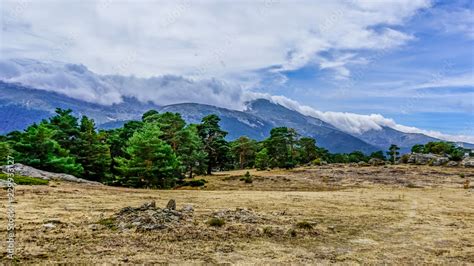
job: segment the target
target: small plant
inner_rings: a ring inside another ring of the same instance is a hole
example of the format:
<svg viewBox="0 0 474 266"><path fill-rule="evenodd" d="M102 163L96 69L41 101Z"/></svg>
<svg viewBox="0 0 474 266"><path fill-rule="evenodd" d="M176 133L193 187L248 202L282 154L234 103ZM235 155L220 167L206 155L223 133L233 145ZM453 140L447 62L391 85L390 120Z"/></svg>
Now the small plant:
<svg viewBox="0 0 474 266"><path fill-rule="evenodd" d="M296 237L297 235L297 234L296 230L292 229L290 229L289 228L288 233L291 237Z"/></svg>
<svg viewBox="0 0 474 266"><path fill-rule="evenodd" d="M461 178L465 178L465 174L464 173L460 173L459 175Z"/></svg>
<svg viewBox="0 0 474 266"><path fill-rule="evenodd" d="M470 180L466 179L468 180L465 180L464 185L463 184L464 189L469 189L470 187Z"/></svg>
<svg viewBox="0 0 474 266"><path fill-rule="evenodd" d="M111 218L106 218L99 220L98 223L99 224L104 226L112 230L116 230L117 228L117 226L115 224L115 219Z"/></svg>
<svg viewBox="0 0 474 266"><path fill-rule="evenodd" d="M253 183L253 179L249 172L248 170L243 177L239 179L242 181L245 181L243 182L250 184L248 183Z"/></svg>
<svg viewBox="0 0 474 266"><path fill-rule="evenodd" d="M270 237L273 236L273 231L272 227L268 226L266 227L264 227L263 230L263 234Z"/></svg>
<svg viewBox="0 0 474 266"><path fill-rule="evenodd" d="M214 217L210 219L209 219L207 223L208 223L209 226L217 227L221 227L225 224L225 220L221 218Z"/></svg>
<svg viewBox="0 0 474 266"><path fill-rule="evenodd" d="M13 178L15 184L20 185L48 185L49 181L44 179L26 176L19 176L15 175ZM0 173L0 179L6 180L8 179L8 175L6 174Z"/></svg>
<svg viewBox="0 0 474 266"><path fill-rule="evenodd" d="M312 224L308 223L310 222L305 221L301 221L297 223L296 226L298 228L302 229L309 230L313 228Z"/></svg>

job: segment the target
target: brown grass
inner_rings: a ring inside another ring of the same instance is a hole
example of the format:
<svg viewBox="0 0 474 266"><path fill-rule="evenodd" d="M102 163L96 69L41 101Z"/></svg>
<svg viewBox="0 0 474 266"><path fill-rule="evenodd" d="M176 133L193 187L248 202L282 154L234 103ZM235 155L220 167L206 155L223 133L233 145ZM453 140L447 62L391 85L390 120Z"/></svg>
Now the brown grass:
<svg viewBox="0 0 474 266"><path fill-rule="evenodd" d="M18 186L16 193L16 259L22 263L82 263L86 264L109 263L223 263L246 264L302 263L306 264L327 263L453 264L474 263L474 192L472 188L463 189L464 181L474 178L474 170L462 168L465 178L459 176L459 168L408 166L368 167L323 166L315 168L300 168L290 171L249 171L253 178L253 184L246 184L238 179L248 170L220 173L206 178L209 182L205 189L179 190L145 190L63 183L46 186ZM164 207L170 198L176 199L178 209L187 204L192 204L195 210L192 221L180 227L148 232L123 231L108 225L107 220L121 208L128 206L136 207L147 201L155 200L158 206ZM252 222L225 218L225 224L220 227L209 226L208 221L217 210L245 208L260 218ZM6 192L2 190L1 233L6 239ZM43 224L53 221L56 227L52 229L43 228Z"/></svg>

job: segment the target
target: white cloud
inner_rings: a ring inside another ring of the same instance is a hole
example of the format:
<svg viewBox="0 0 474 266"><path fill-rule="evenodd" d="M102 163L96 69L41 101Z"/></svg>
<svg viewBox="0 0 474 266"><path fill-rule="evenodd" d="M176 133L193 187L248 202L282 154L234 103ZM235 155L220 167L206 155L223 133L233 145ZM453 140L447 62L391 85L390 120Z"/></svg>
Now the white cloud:
<svg viewBox="0 0 474 266"><path fill-rule="evenodd" d="M127 65L118 69L120 74L147 77L168 74L205 77L220 77L277 66L279 70L296 69L309 63L318 63L317 53L323 52L352 49L388 49L399 46L410 40L412 36L389 27L401 24L418 10L430 5L429 0L357 1L353 0L294 1L279 0L271 1L192 1L188 0L174 1L117 1L111 0L87 1L27 1L21 6L18 1L7 0L2 2L2 32L3 38L0 50L3 57L17 58L22 57L44 60L57 60L84 64L99 74L118 74L117 66ZM130 61L130 54L137 55ZM341 67L335 71L345 71ZM380 29L373 28L380 25Z"/></svg>

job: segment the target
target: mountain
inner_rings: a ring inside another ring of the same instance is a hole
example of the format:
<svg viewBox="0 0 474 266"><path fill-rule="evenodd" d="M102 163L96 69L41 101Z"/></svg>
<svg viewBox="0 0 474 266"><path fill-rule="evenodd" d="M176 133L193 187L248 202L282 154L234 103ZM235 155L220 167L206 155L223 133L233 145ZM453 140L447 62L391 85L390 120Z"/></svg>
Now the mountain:
<svg viewBox="0 0 474 266"><path fill-rule="evenodd" d="M72 109L75 116L87 115L95 120L99 128L108 129L122 126L126 121L140 119L142 114L148 110L153 109L163 112L179 112L188 123L198 123L202 117L211 114L218 114L221 118L221 127L230 133L227 137L230 141L243 135L259 140L265 139L273 127L285 126L295 128L300 135L312 137L316 139L319 146L323 147L332 152L350 152L358 150L368 153L378 150L385 150L392 144L396 144L401 147L403 152L407 151L415 144L422 144L439 139L420 134L404 133L388 127L384 127L380 130L370 130L360 134L351 134L343 131L328 123L316 118L299 113L265 99L259 99L247 103L247 108L242 111L232 110L209 105L193 103L185 103L163 106L159 106L152 103L143 103L134 98L125 98L121 104L105 105L78 100L58 93L35 89L14 83L8 83L0 81L0 134L5 134L14 130L21 130L33 123L38 122L53 115L56 108ZM470 147L474 145L464 143L465 147Z"/></svg>

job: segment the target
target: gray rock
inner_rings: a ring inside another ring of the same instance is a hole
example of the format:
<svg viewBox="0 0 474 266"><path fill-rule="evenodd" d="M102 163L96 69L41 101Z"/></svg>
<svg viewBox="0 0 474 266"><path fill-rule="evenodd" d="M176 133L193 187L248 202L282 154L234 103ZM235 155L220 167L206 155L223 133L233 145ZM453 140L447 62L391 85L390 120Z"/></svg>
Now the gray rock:
<svg viewBox="0 0 474 266"><path fill-rule="evenodd" d="M176 201L173 199L169 200L169 201L166 206L167 209L171 210L175 210L176 208Z"/></svg>
<svg viewBox="0 0 474 266"><path fill-rule="evenodd" d="M98 185L102 185L101 183L78 178L72 175L60 173L54 173L41 170L18 163L17 164L0 166L0 171L6 172L7 168L13 170L15 174L24 176L28 176L32 177L39 178L46 180L53 180L73 182L80 183L84 183Z"/></svg>
<svg viewBox="0 0 474 266"><path fill-rule="evenodd" d="M474 158L472 157L468 157L464 159L463 159L461 163L462 166L467 167L474 167Z"/></svg>
<svg viewBox="0 0 474 266"><path fill-rule="evenodd" d="M43 224L43 227L46 229L52 229L56 227L57 226L52 223L45 223L47 224Z"/></svg>
<svg viewBox="0 0 474 266"><path fill-rule="evenodd" d="M370 165L375 166L385 165L385 161L382 160L378 158L371 158L368 162Z"/></svg>
<svg viewBox="0 0 474 266"><path fill-rule="evenodd" d="M193 206L188 204L189 205L184 205L182 209L183 212L192 212L194 211Z"/></svg>
<svg viewBox="0 0 474 266"><path fill-rule="evenodd" d="M440 166L445 164L449 162L449 158L445 157L435 157L432 161L431 159L430 165L435 166Z"/></svg>
<svg viewBox="0 0 474 266"><path fill-rule="evenodd" d="M407 163L421 165L425 165L430 164L428 165L438 166L443 165L449 162L449 158L447 157L437 155L433 154L412 153L408 155Z"/></svg>
<svg viewBox="0 0 474 266"><path fill-rule="evenodd" d="M455 167L459 165L459 163L454 161L449 161L446 165L446 166L451 167Z"/></svg>

